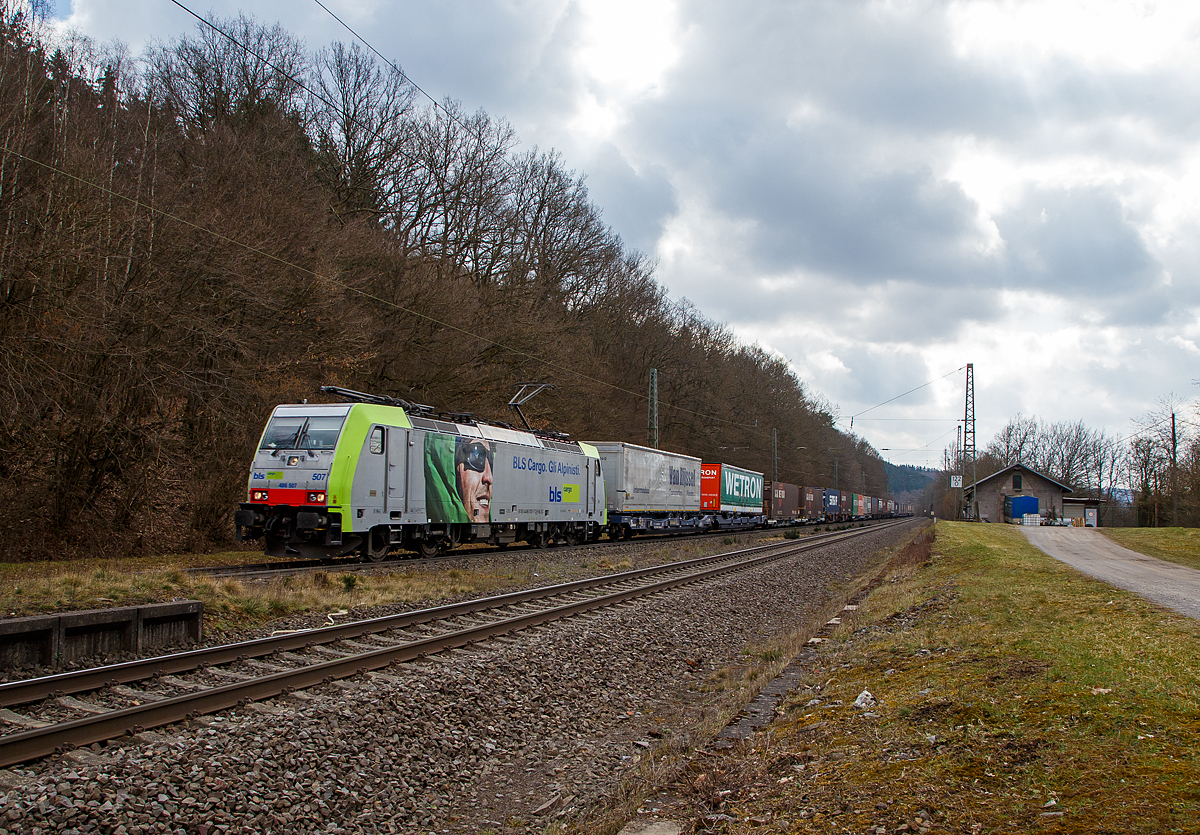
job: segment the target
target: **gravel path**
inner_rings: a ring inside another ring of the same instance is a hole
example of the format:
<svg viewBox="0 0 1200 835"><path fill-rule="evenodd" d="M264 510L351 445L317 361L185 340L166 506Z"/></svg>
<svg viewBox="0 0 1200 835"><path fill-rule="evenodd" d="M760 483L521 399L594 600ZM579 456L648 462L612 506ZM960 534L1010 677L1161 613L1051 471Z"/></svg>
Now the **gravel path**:
<svg viewBox="0 0 1200 835"><path fill-rule="evenodd" d="M142 742L128 742L8 773L0 832L202 833L237 832L323 833L540 832L553 822L569 825L604 811L651 754L688 747L701 727L711 728L722 685L748 665L747 650L764 650L798 630L815 629L851 585L881 564L881 551L911 537L916 522L734 577L726 577L415 664L403 665L151 734ZM628 548L662 547L656 543L632 543Z"/></svg>
<svg viewBox="0 0 1200 835"><path fill-rule="evenodd" d="M1031 544L1053 557L1091 576L1165 606L1192 618L1200 618L1200 571L1158 559L1124 548L1094 529L1067 527L1022 527Z"/></svg>

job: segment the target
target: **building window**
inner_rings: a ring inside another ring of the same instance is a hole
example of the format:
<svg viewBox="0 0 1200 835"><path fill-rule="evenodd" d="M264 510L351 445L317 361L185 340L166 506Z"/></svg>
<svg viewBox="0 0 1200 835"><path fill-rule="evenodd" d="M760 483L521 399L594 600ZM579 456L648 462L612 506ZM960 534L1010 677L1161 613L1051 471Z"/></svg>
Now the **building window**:
<svg viewBox="0 0 1200 835"><path fill-rule="evenodd" d="M1022 477L1019 473L1013 475L1013 489L1017 491L1022 490Z"/></svg>

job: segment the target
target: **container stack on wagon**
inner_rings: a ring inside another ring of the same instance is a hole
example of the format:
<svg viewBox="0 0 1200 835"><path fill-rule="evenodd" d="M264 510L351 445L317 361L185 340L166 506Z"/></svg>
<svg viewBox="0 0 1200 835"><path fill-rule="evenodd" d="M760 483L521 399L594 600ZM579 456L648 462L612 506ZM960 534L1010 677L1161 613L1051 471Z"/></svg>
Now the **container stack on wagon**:
<svg viewBox="0 0 1200 835"><path fill-rule="evenodd" d="M707 514L712 514L712 528L728 528L753 527L765 524L766 518L763 512L764 490L764 474L721 463L705 462L701 469L701 508Z"/></svg>
<svg viewBox="0 0 1200 835"><path fill-rule="evenodd" d="M701 459L620 442L596 442L591 445L598 451L603 475L608 516L607 523L610 537L627 539L634 534L657 532L694 532L712 527L712 518L707 518L701 507Z"/></svg>
<svg viewBox="0 0 1200 835"><path fill-rule="evenodd" d="M799 524L803 519L803 509L801 499L801 488L796 485L784 482L773 482L767 481L765 488L764 512L768 515L768 524L775 526L781 526Z"/></svg>

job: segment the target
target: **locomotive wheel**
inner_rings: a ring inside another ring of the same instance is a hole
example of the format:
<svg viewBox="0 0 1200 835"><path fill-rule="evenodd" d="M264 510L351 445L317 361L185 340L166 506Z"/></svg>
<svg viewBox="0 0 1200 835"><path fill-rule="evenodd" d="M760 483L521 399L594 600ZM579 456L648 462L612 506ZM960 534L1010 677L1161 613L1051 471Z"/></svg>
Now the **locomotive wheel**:
<svg viewBox="0 0 1200 835"><path fill-rule="evenodd" d="M418 541L417 546L418 555L424 558L432 558L438 555L440 549L440 545L436 540L430 539L423 539Z"/></svg>
<svg viewBox="0 0 1200 835"><path fill-rule="evenodd" d="M564 538L565 542L568 546L575 546L580 544L585 537L575 528L571 528L566 533Z"/></svg>
<svg viewBox="0 0 1200 835"><path fill-rule="evenodd" d="M534 547L541 549L545 549L549 546L550 540L548 533L544 531L541 531L534 534L531 541Z"/></svg>
<svg viewBox="0 0 1200 835"><path fill-rule="evenodd" d="M386 560L389 550L387 538L388 534L386 529L372 529L369 534L363 546L362 551L367 560L377 563Z"/></svg>

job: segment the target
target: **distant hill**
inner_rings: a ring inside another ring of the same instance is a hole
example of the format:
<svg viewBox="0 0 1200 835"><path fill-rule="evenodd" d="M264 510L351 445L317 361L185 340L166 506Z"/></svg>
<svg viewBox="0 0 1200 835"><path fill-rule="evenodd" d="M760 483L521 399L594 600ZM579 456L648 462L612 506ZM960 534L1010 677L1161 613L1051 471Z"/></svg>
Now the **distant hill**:
<svg viewBox="0 0 1200 835"><path fill-rule="evenodd" d="M908 465L895 465L884 462L885 469L888 481L889 490L893 495L919 493L932 481L937 477L938 471L933 469Z"/></svg>

